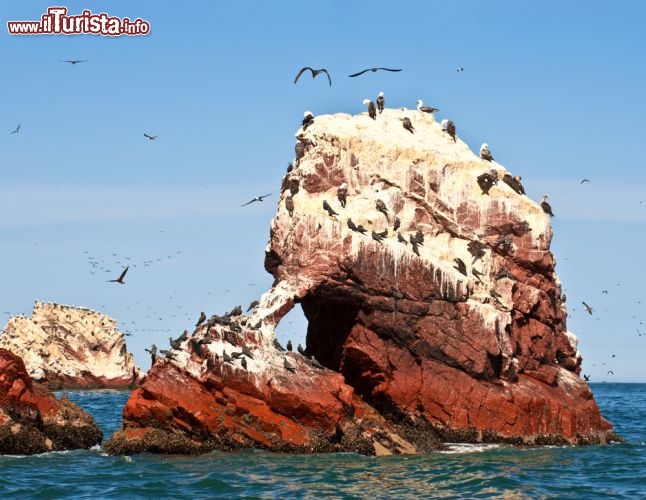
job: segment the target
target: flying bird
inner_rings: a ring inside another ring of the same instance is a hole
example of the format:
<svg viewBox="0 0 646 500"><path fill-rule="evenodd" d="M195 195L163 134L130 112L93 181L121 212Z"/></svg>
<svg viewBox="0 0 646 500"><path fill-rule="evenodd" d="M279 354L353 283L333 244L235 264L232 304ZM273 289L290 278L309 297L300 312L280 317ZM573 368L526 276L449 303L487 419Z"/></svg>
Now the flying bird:
<svg viewBox="0 0 646 500"><path fill-rule="evenodd" d="M583 301L582 300L583 307L584 305L584 309L588 314L592 315L593 313L593 309L587 304Z"/></svg>
<svg viewBox="0 0 646 500"><path fill-rule="evenodd" d="M79 63L87 62L87 60L59 60L59 62L69 63L73 65L75 65Z"/></svg>
<svg viewBox="0 0 646 500"><path fill-rule="evenodd" d="M462 72L464 71L464 67L459 67L455 70L458 72Z"/></svg>
<svg viewBox="0 0 646 500"><path fill-rule="evenodd" d="M434 113L435 111L439 111L439 109L433 107L425 106L424 107L423 102L421 99L417 99L417 108L420 112L429 113Z"/></svg>
<svg viewBox="0 0 646 500"><path fill-rule="evenodd" d="M580 184L582 184L586 182L590 183L588 182L590 182L589 179L585 178L581 180Z"/></svg>
<svg viewBox="0 0 646 500"><path fill-rule="evenodd" d="M402 119L403 125L403 127L411 133L414 133L414 128L409 118L407 117L406 117Z"/></svg>
<svg viewBox="0 0 646 500"><path fill-rule="evenodd" d="M380 91L377 98L377 107L380 115L383 112L385 105L384 91Z"/></svg>
<svg viewBox="0 0 646 500"><path fill-rule="evenodd" d="M152 136L146 133L142 134L147 138L152 141L153 140L154 140L159 136L157 135Z"/></svg>
<svg viewBox="0 0 646 500"><path fill-rule="evenodd" d="M21 124L19 124L16 128L16 129L11 132L10 132L9 136L10 135L20 132Z"/></svg>
<svg viewBox="0 0 646 500"><path fill-rule="evenodd" d="M369 117L373 119L374 120L376 120L377 110L376 112L376 107L373 101L369 99L364 99L363 102L364 105L367 105Z"/></svg>
<svg viewBox="0 0 646 500"><path fill-rule="evenodd" d="M323 69L314 69L310 67L303 67L299 72L296 77L294 81L295 85L302 74L302 73L308 70L312 73L312 77L313 79L317 76L322 73L325 73L328 79L330 87L331 85L331 79L329 74L327 70L322 68Z"/></svg>
<svg viewBox="0 0 646 500"><path fill-rule="evenodd" d="M265 200L263 199L271 195L273 193L269 193L271 194L263 195L255 197L248 202L240 206L242 206L243 207L248 205L256 201L257 201L261 202Z"/></svg>
<svg viewBox="0 0 646 500"><path fill-rule="evenodd" d="M129 266L127 266L123 271L119 277L117 279L109 280L109 282L115 282L121 284L125 284L124 278L129 268Z"/></svg>
<svg viewBox="0 0 646 500"><path fill-rule="evenodd" d="M400 69L392 69L380 67L372 67L374 68L369 68L354 74L349 75L349 77L356 77L361 75L369 71L374 72L381 70L392 72L398 72L402 70Z"/></svg>
<svg viewBox="0 0 646 500"><path fill-rule="evenodd" d="M548 197L545 193L542 197L541 202L540 204L544 212L551 216L554 216L553 211L552 213L551 205L546 201Z"/></svg>
<svg viewBox="0 0 646 500"><path fill-rule="evenodd" d="M488 143L484 143L481 145L480 152L480 158L485 160L488 161L493 161L493 158L488 147Z"/></svg>

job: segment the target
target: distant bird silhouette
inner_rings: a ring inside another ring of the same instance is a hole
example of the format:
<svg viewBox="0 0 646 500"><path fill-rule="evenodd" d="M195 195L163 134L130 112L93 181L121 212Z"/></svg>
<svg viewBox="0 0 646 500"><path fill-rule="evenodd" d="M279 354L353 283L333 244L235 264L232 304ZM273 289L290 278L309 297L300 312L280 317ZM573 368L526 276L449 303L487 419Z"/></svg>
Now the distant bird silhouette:
<svg viewBox="0 0 646 500"><path fill-rule="evenodd" d="M121 284L125 284L124 278L129 268L129 266L127 266L123 271L119 277L117 279L109 280L109 282L115 282Z"/></svg>
<svg viewBox="0 0 646 500"><path fill-rule="evenodd" d="M252 359L254 359L250 349L247 345L243 345L242 348L242 353L246 356Z"/></svg>
<svg viewBox="0 0 646 500"><path fill-rule="evenodd" d="M407 117L406 117L402 119L403 124L402 122L403 127L411 133L414 133L414 128L409 118Z"/></svg>
<svg viewBox="0 0 646 500"><path fill-rule="evenodd" d="M464 67L459 67L455 70L458 72L462 72L464 71Z"/></svg>
<svg viewBox="0 0 646 500"><path fill-rule="evenodd" d="M244 369L246 372L247 368L247 362L245 357L241 358L241 365Z"/></svg>
<svg viewBox="0 0 646 500"><path fill-rule="evenodd" d="M248 202L240 206L244 207L252 203L257 201L261 202L265 200L263 199L271 195L273 193L269 193L271 194L263 195L255 197Z"/></svg>
<svg viewBox="0 0 646 500"><path fill-rule="evenodd" d="M356 77L361 75L369 71L371 72L375 72L379 70L387 71L392 72L399 72L402 70L400 69L393 69L381 67L372 67L374 68L369 68L354 74L349 75L349 77Z"/></svg>
<svg viewBox="0 0 646 500"><path fill-rule="evenodd" d="M591 315L593 314L593 310L589 305L582 301L582 303L584 307L584 309L587 313Z"/></svg>
<svg viewBox="0 0 646 500"><path fill-rule="evenodd" d="M143 135L147 138L152 141L157 139L156 138L160 135L156 135L152 136L146 133L143 133Z"/></svg>
<svg viewBox="0 0 646 500"><path fill-rule="evenodd" d="M373 230L371 233L372 239L380 243L381 243L384 237L381 233L378 233Z"/></svg>
<svg viewBox="0 0 646 500"><path fill-rule="evenodd" d="M396 217L394 222L393 225L393 231L397 231L400 227L401 223L401 221L399 217Z"/></svg>
<svg viewBox="0 0 646 500"><path fill-rule="evenodd" d="M407 245L408 243L406 239L402 236L400 232L397 233L397 238L398 242L399 242L403 243Z"/></svg>
<svg viewBox="0 0 646 500"><path fill-rule="evenodd" d="M327 77L329 82L330 87L331 85L331 79L329 74L327 70L323 68L321 69L314 69L310 67L303 67L299 72L296 77L294 81L295 85L302 74L302 73L308 70L312 73L312 77L313 79L320 74L324 72Z"/></svg>
<svg viewBox="0 0 646 500"><path fill-rule="evenodd" d="M551 205L546 201L548 197L545 193L542 197L541 202L540 204L544 212L553 217L554 215L552 211Z"/></svg>
<svg viewBox="0 0 646 500"><path fill-rule="evenodd" d="M589 179L585 178L581 180L580 184L582 184L586 182L590 183L588 182L590 182Z"/></svg>
<svg viewBox="0 0 646 500"><path fill-rule="evenodd" d="M87 62L87 60L59 60L59 62L68 63L74 65L85 62Z"/></svg>
<svg viewBox="0 0 646 500"><path fill-rule="evenodd" d="M335 212L326 200L323 200L323 208L327 211L330 216L331 217L332 217L339 214Z"/></svg>
<svg viewBox="0 0 646 500"><path fill-rule="evenodd" d="M9 136L10 135L20 132L21 124L19 124L16 128L16 129L11 132L10 132Z"/></svg>
<svg viewBox="0 0 646 500"><path fill-rule="evenodd" d="M610 369L607 373L607 374L611 375L610 374L614 375L614 372L611 370Z"/></svg>
<svg viewBox="0 0 646 500"><path fill-rule="evenodd" d="M584 374L583 376L585 381L587 382L590 381L590 375Z"/></svg>

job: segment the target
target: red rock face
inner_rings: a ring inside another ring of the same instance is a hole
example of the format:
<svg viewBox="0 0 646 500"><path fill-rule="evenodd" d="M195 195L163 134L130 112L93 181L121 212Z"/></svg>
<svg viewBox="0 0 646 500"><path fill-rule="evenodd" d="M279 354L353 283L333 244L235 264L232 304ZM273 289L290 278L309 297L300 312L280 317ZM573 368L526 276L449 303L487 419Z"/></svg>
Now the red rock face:
<svg viewBox="0 0 646 500"><path fill-rule="evenodd" d="M102 439L102 433L91 417L66 398L56 399L43 385L33 382L27 373L22 359L5 349L0 349L0 454L27 454L40 453L48 451L87 448L100 443Z"/></svg>
<svg viewBox="0 0 646 500"><path fill-rule="evenodd" d="M501 178L507 171L497 163L478 159L461 141L453 142L430 117L411 111L386 110L375 122L366 116L319 116L306 132L297 134L299 145L296 165L283 181L283 193L272 226L264 265L276 280L249 318L239 315L199 327L170 360L158 361L124 410L124 430L108 443L113 453L153 450L196 452L218 447L257 446L281 451L346 450L380 454L425 451L442 440L528 444L597 443L617 438L601 415L586 383L579 378L581 359L574 335L566 330L566 312L549 247L552 233L549 217L531 200L499 181L484 195L477 177L486 172ZM309 320L306 350L327 368L315 369L298 353L281 354L272 345L274 325L298 303ZM243 370L240 359L225 362L222 350L231 353L242 345L252 346L254 357ZM187 345L207 338L207 352L198 356ZM348 185L345 207L337 198L337 188L344 182ZM411 134L400 125L404 115L412 119L416 134ZM294 365L295 374L284 369L284 358ZM249 329L260 320L260 330Z"/></svg>

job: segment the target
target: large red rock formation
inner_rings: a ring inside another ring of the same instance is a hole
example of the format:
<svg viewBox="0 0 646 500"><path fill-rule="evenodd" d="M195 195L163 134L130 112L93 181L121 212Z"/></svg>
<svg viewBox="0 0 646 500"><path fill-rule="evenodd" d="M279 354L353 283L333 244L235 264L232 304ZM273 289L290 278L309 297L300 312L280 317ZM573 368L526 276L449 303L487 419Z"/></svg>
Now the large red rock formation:
<svg viewBox="0 0 646 500"><path fill-rule="evenodd" d="M142 380L143 374L135 364L132 354L127 351L124 336L118 329L115 321L104 314L84 308L37 301L34 306L32 317L18 316L10 318L0 337L0 346L12 351L22 358L32 378L52 389L98 389L102 388L121 389L132 388Z"/></svg>
<svg viewBox="0 0 646 500"><path fill-rule="evenodd" d="M66 398L56 399L43 385L33 382L27 373L24 363L19 357L7 350L0 348L0 454L15 454L20 455L82 448L87 449L94 445L100 444L103 436L102 432L90 416Z"/></svg>
<svg viewBox="0 0 646 500"><path fill-rule="evenodd" d="M508 173L502 165L477 158L462 141L454 142L431 117L416 111L385 110L375 121L364 115L318 116L306 131L298 130L295 166L283 180L282 193L264 264L276 281L251 317L213 318L210 326L203 325L168 359L155 363L143 387L133 394L124 411L124 430L112 439L113 453L152 450L200 451L215 447L258 446L278 450L357 449L369 453L401 453L428 449L433 439L470 442L489 441L532 444L605 442L612 436L610 423L603 419L586 383L579 378L581 360L575 336L566 330L566 310L549 248L552 234L549 216L534 202L500 180L485 195L477 180L484 172L500 179ZM299 353L282 354L272 346L275 325L296 304L301 305L309 322L306 350L327 368L316 369ZM222 357L244 344L253 346L253 358L225 361ZM401 127L405 116L413 121L414 134ZM295 374L284 368L284 357L295 366ZM204 338L197 351L189 346ZM260 330L248 328L260 320Z"/></svg>

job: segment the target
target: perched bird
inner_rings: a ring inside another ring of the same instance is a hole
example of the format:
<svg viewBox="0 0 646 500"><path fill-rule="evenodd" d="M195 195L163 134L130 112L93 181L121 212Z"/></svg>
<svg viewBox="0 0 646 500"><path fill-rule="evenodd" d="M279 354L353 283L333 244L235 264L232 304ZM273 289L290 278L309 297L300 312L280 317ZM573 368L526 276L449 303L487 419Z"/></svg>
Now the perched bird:
<svg viewBox="0 0 646 500"><path fill-rule="evenodd" d="M314 69L310 67L303 67L298 73L294 81L295 85L302 74L302 73L308 70L311 72L312 76L313 79L320 74L323 73L327 76L329 83L330 87L331 85L331 79L329 74L327 70L323 68L321 69Z"/></svg>
<svg viewBox="0 0 646 500"><path fill-rule="evenodd" d="M462 259L458 258L454 258L454 261L457 265L453 267L457 270L462 274L466 276L468 276L466 268L466 265Z"/></svg>
<svg viewBox="0 0 646 500"><path fill-rule="evenodd" d="M381 243L384 237L383 237L381 233L378 233L373 230L371 233L372 239L380 243Z"/></svg>
<svg viewBox="0 0 646 500"><path fill-rule="evenodd" d="M403 125L403 127L411 133L414 133L414 128L409 118L407 117L406 117L402 119Z"/></svg>
<svg viewBox="0 0 646 500"><path fill-rule="evenodd" d="M369 71L374 72L381 70L392 72L398 72L402 70L400 69L392 69L381 67L372 67L374 68L369 68L354 74L349 75L349 77L356 77L361 75Z"/></svg>
<svg viewBox="0 0 646 500"><path fill-rule="evenodd" d="M393 231L397 231L400 227L401 223L401 221L399 217L396 217L394 222L393 225Z"/></svg>
<svg viewBox="0 0 646 500"><path fill-rule="evenodd" d="M542 197L540 205L545 213L551 216L554 216L551 206L546 200L547 200L548 196L546 193Z"/></svg>
<svg viewBox="0 0 646 500"><path fill-rule="evenodd" d="M59 62L69 63L70 64L75 65L80 63L87 62L87 60L59 60Z"/></svg>
<svg viewBox="0 0 646 500"><path fill-rule="evenodd" d="M295 366L289 361L287 357L283 357L284 360L283 365L284 363L284 368L293 373L295 373Z"/></svg>
<svg viewBox="0 0 646 500"><path fill-rule="evenodd" d="M412 239L410 239L412 249L414 253L418 256L420 256L418 243Z"/></svg>
<svg viewBox="0 0 646 500"><path fill-rule="evenodd" d="M582 302L584 309L588 314L592 315L593 313L593 309L587 304L583 301Z"/></svg>
<svg viewBox="0 0 646 500"><path fill-rule="evenodd" d="M243 345L242 348L242 354L252 359L254 359L250 349L247 345Z"/></svg>
<svg viewBox="0 0 646 500"><path fill-rule="evenodd" d="M16 129L9 133L11 134L8 135L16 134L14 133L18 133L20 132L21 124L19 124L16 128Z"/></svg>
<svg viewBox="0 0 646 500"><path fill-rule="evenodd" d="M418 230L412 238L413 238L416 244L423 245L424 243L424 234L420 231L422 230Z"/></svg>
<svg viewBox="0 0 646 500"><path fill-rule="evenodd" d="M349 229L356 232L361 232L362 234L366 231L365 230L364 228L363 231L360 231L358 225L357 227L351 219L352 218L348 218L347 221L347 225Z"/></svg>
<svg viewBox="0 0 646 500"><path fill-rule="evenodd" d="M439 109L423 105L423 101L419 98L417 101L417 108L420 112L429 113L434 113L435 111L439 111Z"/></svg>
<svg viewBox="0 0 646 500"><path fill-rule="evenodd" d="M403 243L407 245L408 243L406 239L402 236L400 232L397 233L397 238L398 242L399 242Z"/></svg>
<svg viewBox="0 0 646 500"><path fill-rule="evenodd" d="M152 136L146 133L143 133L144 136L150 140L154 140L160 135L156 135Z"/></svg>
<svg viewBox="0 0 646 500"><path fill-rule="evenodd" d="M204 311L202 311L199 318L195 324L195 326L199 326L206 321L206 314L204 314Z"/></svg>
<svg viewBox="0 0 646 500"><path fill-rule="evenodd" d="M157 346L154 344L152 344L148 350L146 347L145 351L149 353L150 353L152 361L154 362L157 354Z"/></svg>
<svg viewBox="0 0 646 500"><path fill-rule="evenodd" d="M360 225L356 226L356 231L362 234L364 234L368 231L367 230L363 225L359 224Z"/></svg>
<svg viewBox="0 0 646 500"><path fill-rule="evenodd" d="M117 279L109 280L109 282L115 282L121 284L125 284L124 278L129 268L129 266L127 266L123 271L119 277Z"/></svg>
<svg viewBox="0 0 646 500"><path fill-rule="evenodd" d="M483 273L479 271L475 268L472 268L472 273L478 280L478 281L482 283L482 277L484 277Z"/></svg>
<svg viewBox="0 0 646 500"><path fill-rule="evenodd" d="M302 355L305 355L305 350L300 343L299 343L297 347L297 351Z"/></svg>
<svg viewBox="0 0 646 500"><path fill-rule="evenodd" d="M483 173L477 177L477 182L481 189L483 194L489 194L489 190L497 183L497 172L493 169L492 171Z"/></svg>
<svg viewBox="0 0 646 500"><path fill-rule="evenodd" d="M496 280L504 279L505 278L509 279L513 281L516 281L516 277L505 267L503 266L498 272L495 277Z"/></svg>
<svg viewBox="0 0 646 500"><path fill-rule="evenodd" d="M482 258L485 254L485 248L486 248L484 244L478 240L472 240L467 244L467 249L472 256L472 264L476 262L477 260Z"/></svg>
<svg viewBox="0 0 646 500"><path fill-rule="evenodd" d="M293 217L294 207L294 203L292 195L287 195L285 201L285 207L291 217Z"/></svg>
<svg viewBox="0 0 646 500"><path fill-rule="evenodd" d="M291 340L288 340L286 345L287 351L292 352L293 348L293 346Z"/></svg>
<svg viewBox="0 0 646 500"><path fill-rule="evenodd" d="M493 158L488 147L488 143L483 143L481 146L479 154L480 154L480 158L485 160L488 161L493 161Z"/></svg>
<svg viewBox="0 0 646 500"><path fill-rule="evenodd" d="M253 309L257 307L259 305L259 301L257 300L255 300L251 302L246 312L248 312Z"/></svg>
<svg viewBox="0 0 646 500"><path fill-rule="evenodd" d="M507 173L503 176L502 180L508 185L517 193L521 195L525 195L525 191L521 183L521 176L512 176Z"/></svg>
<svg viewBox="0 0 646 500"><path fill-rule="evenodd" d="M373 119L374 120L376 120L376 116L377 112L376 111L376 107L373 101L369 99L363 99L363 104L368 106L368 111L369 117Z"/></svg>
<svg viewBox="0 0 646 500"><path fill-rule="evenodd" d="M243 357L241 360L241 365L244 369L246 372L247 368L247 363L246 358Z"/></svg>
<svg viewBox="0 0 646 500"><path fill-rule="evenodd" d="M448 119L442 119L441 124L442 130L450 135L452 139L456 142L456 129L455 125L453 121Z"/></svg>
<svg viewBox="0 0 646 500"><path fill-rule="evenodd" d="M343 182L339 187L337 191L337 197L343 209L346 205L348 191L348 187L347 183Z"/></svg>
<svg viewBox="0 0 646 500"><path fill-rule="evenodd" d="M320 369L324 369L325 367L317 360L316 360L314 356L311 356L310 359L311 364L316 368Z"/></svg>
<svg viewBox="0 0 646 500"><path fill-rule="evenodd" d="M377 106L379 114L383 112L385 105L384 91L380 91L377 98Z"/></svg>
<svg viewBox="0 0 646 500"><path fill-rule="evenodd" d="M255 197L248 202L240 206L244 207L252 203L257 201L261 202L265 200L263 199L271 195L273 193L269 193L271 194L263 195Z"/></svg>
<svg viewBox="0 0 646 500"><path fill-rule="evenodd" d="M386 218L388 222L390 222L388 212L388 210L385 204L381 199L377 199L375 203L376 203L376 209L383 214Z"/></svg>
<svg viewBox="0 0 646 500"><path fill-rule="evenodd" d="M339 214L335 212L326 200L323 200L323 205L322 203L323 209L327 211L330 217L334 217L334 216Z"/></svg>
<svg viewBox="0 0 646 500"><path fill-rule="evenodd" d="M276 349L282 352L286 351L285 350L285 349L275 337L273 340L273 344Z"/></svg>
<svg viewBox="0 0 646 500"><path fill-rule="evenodd" d="M226 353L226 350L223 350L223 361L228 363L233 364L233 359L230 355Z"/></svg>
<svg viewBox="0 0 646 500"><path fill-rule="evenodd" d="M312 124L314 123L314 115L310 111L306 111L305 113L304 111L304 117L302 121L302 127L304 131Z"/></svg>
<svg viewBox="0 0 646 500"><path fill-rule="evenodd" d="M174 349L179 350L181 347L181 341L174 339L171 337L169 337L169 343L172 349Z"/></svg>

